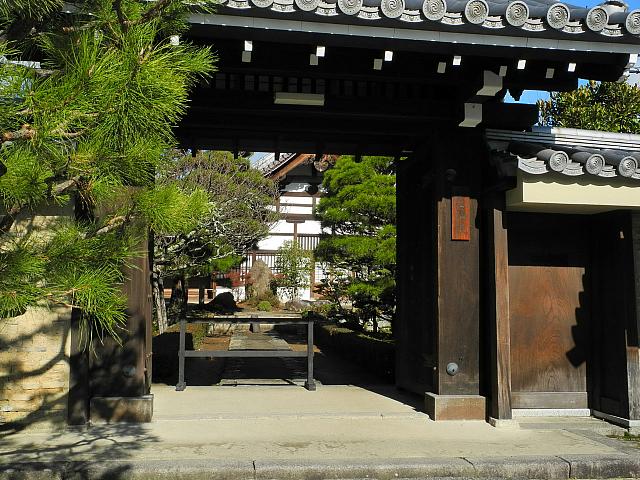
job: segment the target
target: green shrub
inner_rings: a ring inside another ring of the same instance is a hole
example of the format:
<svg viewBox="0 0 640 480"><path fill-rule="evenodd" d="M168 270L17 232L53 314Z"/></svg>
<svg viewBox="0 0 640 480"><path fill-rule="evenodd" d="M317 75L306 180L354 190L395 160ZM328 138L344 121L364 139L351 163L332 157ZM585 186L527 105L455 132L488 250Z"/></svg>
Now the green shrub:
<svg viewBox="0 0 640 480"><path fill-rule="evenodd" d="M269 303L272 307L278 308L280 306L280 302L276 294L270 291L258 296L247 299L244 303L249 306L256 307L261 303L265 302Z"/></svg>
<svg viewBox="0 0 640 480"><path fill-rule="evenodd" d="M278 254L276 258L276 269L279 273L275 277L278 287L282 288L286 293L289 300L298 300L300 296L300 290L304 289L310 285L310 275L314 266L311 252L304 250L297 241L285 241L278 250Z"/></svg>
<svg viewBox="0 0 640 480"><path fill-rule="evenodd" d="M258 302L257 308L259 311L263 311L267 312L272 310L272 306L270 302L265 300Z"/></svg>

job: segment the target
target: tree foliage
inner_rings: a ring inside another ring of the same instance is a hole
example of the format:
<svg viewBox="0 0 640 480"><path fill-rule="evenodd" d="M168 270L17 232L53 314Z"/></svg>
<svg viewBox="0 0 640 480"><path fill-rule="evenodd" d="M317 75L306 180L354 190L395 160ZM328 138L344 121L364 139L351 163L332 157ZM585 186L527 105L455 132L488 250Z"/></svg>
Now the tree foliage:
<svg viewBox="0 0 640 480"><path fill-rule="evenodd" d="M80 310L88 340L96 333L116 335L125 318L126 299L122 293L123 269L131 257L139 254L147 226L163 233L188 233L211 209L206 193L193 189L185 192L176 186L155 185L155 174L166 160L164 152L175 144L172 128L186 111L189 90L197 80L213 72L215 58L208 49L170 41L170 36L186 29L185 15L192 6L187 0L93 0L65 2L57 0L0 0L0 138L0 199L4 213L0 220L0 317L16 316L32 305L67 304ZM66 209L66 213L39 227L33 215L51 208ZM213 0L200 0L200 8L213 8Z"/></svg>
<svg viewBox="0 0 640 480"><path fill-rule="evenodd" d="M206 275L216 271L225 272L240 262L245 254L261 239L268 234L269 228L278 216L272 207L278 193L276 184L262 175L259 171L251 168L248 160L244 158L234 158L230 152L213 151L199 152L194 156L187 152L171 151L157 178L158 187L166 191L185 192L191 195L203 195L209 206L208 211L198 215L199 221L188 229L175 233L154 228L154 264L153 289L158 327L161 332L169 325L163 298L164 276L179 278L183 288L187 277ZM183 312L186 307L183 294L174 307L177 312ZM190 212L193 207L176 205L175 209Z"/></svg>
<svg viewBox="0 0 640 480"><path fill-rule="evenodd" d="M331 266L328 277L322 285L322 292L339 304L344 298L352 301L360 323L372 321L377 329L377 320L381 318L391 320L395 312L396 224L396 201L395 174L392 157L364 157L359 162L348 155L339 158L334 167L325 172L323 183L325 194L319 203L316 212L324 227L332 233L323 237L315 251L317 259Z"/></svg>
<svg viewBox="0 0 640 480"><path fill-rule="evenodd" d="M640 133L640 90L638 86L625 83L601 82L592 81L572 92L553 92L547 101L539 100L540 120L541 125L595 130L626 133Z"/></svg>
<svg viewBox="0 0 640 480"><path fill-rule="evenodd" d="M278 193L276 184L262 175L258 170L251 168L247 158L234 158L230 152L208 151L198 153L194 156L186 152L174 152L158 179L158 183L166 188L174 188L191 193L203 192L211 205L209 214L201 217L201 221L185 234L165 235L156 230L156 260L166 273L174 274L203 275L220 270L221 260L233 257L237 258L243 256L261 239L267 235L270 227L278 218L273 206Z"/></svg>
<svg viewBox="0 0 640 480"><path fill-rule="evenodd" d="M311 252L303 249L297 241L285 241L277 251L276 262L275 266L278 273L276 280L277 287L281 288L284 292L288 300L292 301L300 299L300 290L309 287L311 270L314 266Z"/></svg>

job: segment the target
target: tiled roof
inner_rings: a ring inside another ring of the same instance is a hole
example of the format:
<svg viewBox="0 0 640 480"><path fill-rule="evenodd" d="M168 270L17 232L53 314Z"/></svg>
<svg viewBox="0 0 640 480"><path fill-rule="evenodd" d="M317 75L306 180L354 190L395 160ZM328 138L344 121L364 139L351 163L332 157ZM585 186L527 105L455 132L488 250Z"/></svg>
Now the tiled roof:
<svg viewBox="0 0 640 480"><path fill-rule="evenodd" d="M266 177L284 165L297 155L297 153L281 153L277 157L275 153L269 153L262 158L253 166L262 172Z"/></svg>
<svg viewBox="0 0 640 480"><path fill-rule="evenodd" d="M539 128L531 132L516 132L489 130L486 135L498 162L497 166L505 176L515 175L515 168L537 175L555 172L565 175L574 176L586 175L608 178L619 177L640 180L640 135L619 134L569 129L549 129Z"/></svg>
<svg viewBox="0 0 640 480"><path fill-rule="evenodd" d="M568 36L589 32L593 32L609 37L635 36L640 34L640 9L629 11L627 5L618 0L611 0L591 8L580 7L554 0L221 0L222 4L231 9L246 9L255 8L280 14L295 13L311 13L324 17L333 17L346 19L350 17L389 25L389 21L398 21L398 26L410 24L429 24L450 26L454 28L466 25L483 27L494 31L504 29L532 32L557 31Z"/></svg>

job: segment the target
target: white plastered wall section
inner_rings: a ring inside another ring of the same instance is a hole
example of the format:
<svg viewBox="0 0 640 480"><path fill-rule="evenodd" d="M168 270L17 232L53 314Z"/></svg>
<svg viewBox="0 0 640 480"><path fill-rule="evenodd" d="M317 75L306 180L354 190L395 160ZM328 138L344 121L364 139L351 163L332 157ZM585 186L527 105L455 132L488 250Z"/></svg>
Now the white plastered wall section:
<svg viewBox="0 0 640 480"><path fill-rule="evenodd" d="M629 209L636 210L640 209L640 184L637 180L615 179L603 179L588 177L570 177L557 174L534 175L518 170L517 175L517 187L507 192L506 197L507 209L514 211L590 214L620 209Z"/></svg>

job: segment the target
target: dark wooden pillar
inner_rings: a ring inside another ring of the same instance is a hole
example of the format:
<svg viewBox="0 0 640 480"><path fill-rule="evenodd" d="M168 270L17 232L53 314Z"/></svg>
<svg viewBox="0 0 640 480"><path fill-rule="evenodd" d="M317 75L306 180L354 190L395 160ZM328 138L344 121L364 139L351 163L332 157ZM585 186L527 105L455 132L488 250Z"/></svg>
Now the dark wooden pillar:
<svg viewBox="0 0 640 480"><path fill-rule="evenodd" d="M496 205L490 205L487 209L485 234L487 238L486 247L486 290L487 326L489 331L490 351L490 362L489 366L491 379L490 394L490 416L498 420L508 420L512 418L511 401L511 370L509 305L508 252L508 240L503 209L496 200Z"/></svg>
<svg viewBox="0 0 640 480"><path fill-rule="evenodd" d="M481 138L472 131L459 129L454 131L444 132L434 150L436 169L434 180L434 190L437 214L436 224L437 232L436 259L436 310L438 362L436 388L437 394L479 394L479 358L478 354L479 336L479 230L477 194L479 169L484 147ZM454 363L458 366L456 374L447 373L447 366Z"/></svg>
<svg viewBox="0 0 640 480"><path fill-rule="evenodd" d="M590 405L595 415L633 429L640 429L640 218L640 213L619 211L600 214L593 219L593 233L594 293L594 332L592 344L592 367L590 371Z"/></svg>
<svg viewBox="0 0 640 480"><path fill-rule="evenodd" d="M478 201L481 185L482 167L486 160L486 148L480 130L453 128L432 132L431 141L409 159L400 163L397 175L397 226L398 230L397 319L396 323L397 355L396 381L400 387L425 394L425 409L433 419L485 419L485 398L480 396L479 336L480 332L480 233L481 223L478 213Z"/></svg>
<svg viewBox="0 0 640 480"><path fill-rule="evenodd" d="M123 289L128 298L127 311L128 319L125 332L121 333L121 345L109 338L96 348L96 356L91 359L90 374L90 419L95 422L106 421L132 421L136 422L150 421L152 413L152 397L148 395L151 357L146 354L151 348L149 329L151 322L151 289L149 259L146 253L132 261L133 265L125 271L126 279Z"/></svg>
<svg viewBox="0 0 640 480"><path fill-rule="evenodd" d="M631 215L631 230L633 254L634 284L633 294L635 308L627 323L626 348L628 407L628 419L636 422L640 421L640 213L634 212ZM637 425L636 429L640 430L640 425Z"/></svg>
<svg viewBox="0 0 640 480"><path fill-rule="evenodd" d="M480 222L478 201L481 185L482 165L485 161L486 149L480 130L458 128L440 132L432 151L434 167L432 198L436 208L435 222L436 238L434 252L435 292L434 313L437 359L433 391L426 396L427 413L434 419L485 419L485 399L479 396L480 374L479 360L480 310Z"/></svg>
<svg viewBox="0 0 640 480"><path fill-rule="evenodd" d="M68 416L67 420L70 425L85 425L89 420L89 354L83 343L83 335L80 329L80 314L78 310L73 310L71 319L70 342L71 340L69 361L70 371L68 405Z"/></svg>
<svg viewBox="0 0 640 480"><path fill-rule="evenodd" d="M434 387L434 371L437 367L435 336L434 305L435 291L434 285L435 217L435 205L432 198L433 178L432 165L427 151L417 151L409 158L399 162L396 175L397 195L397 305L396 318L393 329L396 340L396 383L399 387L422 395L427 391L432 391Z"/></svg>

